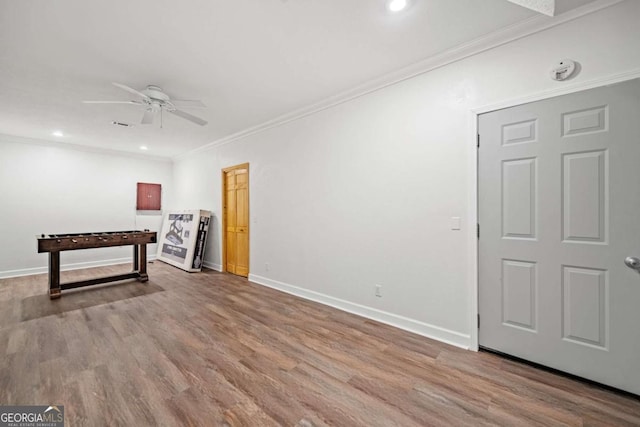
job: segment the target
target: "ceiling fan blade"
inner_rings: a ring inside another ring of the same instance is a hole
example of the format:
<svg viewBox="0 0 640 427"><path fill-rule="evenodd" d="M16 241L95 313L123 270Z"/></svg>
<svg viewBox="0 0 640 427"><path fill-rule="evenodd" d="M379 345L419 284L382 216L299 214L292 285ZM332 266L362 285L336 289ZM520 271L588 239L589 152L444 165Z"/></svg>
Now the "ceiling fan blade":
<svg viewBox="0 0 640 427"><path fill-rule="evenodd" d="M171 101L170 101L175 107L180 108L206 108L206 106L202 101L198 100L179 100L171 99Z"/></svg>
<svg viewBox="0 0 640 427"><path fill-rule="evenodd" d="M556 4L556 0L507 0L511 2L540 13L553 17L555 14Z"/></svg>
<svg viewBox="0 0 640 427"><path fill-rule="evenodd" d="M82 101L83 103L88 104L129 104L140 105L144 105L144 103L136 101L93 101L89 100L91 101Z"/></svg>
<svg viewBox="0 0 640 427"><path fill-rule="evenodd" d="M202 126L206 125L208 122L200 118L180 110L172 110L166 109L169 113L173 114L185 119Z"/></svg>
<svg viewBox="0 0 640 427"><path fill-rule="evenodd" d="M156 112L156 110L152 109L146 109L143 116L141 123L142 124L152 124L154 120Z"/></svg>
<svg viewBox="0 0 640 427"><path fill-rule="evenodd" d="M137 95L143 98L144 99L150 99L147 95L137 90L123 84L112 82L113 85L133 94Z"/></svg>

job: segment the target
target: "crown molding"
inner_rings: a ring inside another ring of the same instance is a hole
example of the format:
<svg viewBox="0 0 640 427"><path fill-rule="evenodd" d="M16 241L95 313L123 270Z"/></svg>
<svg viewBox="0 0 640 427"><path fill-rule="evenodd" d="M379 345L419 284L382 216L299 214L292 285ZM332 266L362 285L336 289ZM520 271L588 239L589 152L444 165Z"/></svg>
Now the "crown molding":
<svg viewBox="0 0 640 427"><path fill-rule="evenodd" d="M597 0L554 17L539 15L504 28L467 43L462 44L425 59L416 63L362 84L313 104L293 111L257 125L219 139L197 148L173 157L174 162L194 154L206 151L291 122L336 106L434 70L470 57L577 19L615 5L626 0Z"/></svg>
<svg viewBox="0 0 640 427"><path fill-rule="evenodd" d="M146 160L163 162L168 163L172 163L172 159L167 157L163 157L125 151L83 145L50 140L24 137L0 133L0 142L5 142L23 144L35 145L73 150L114 156L138 158Z"/></svg>
<svg viewBox="0 0 640 427"><path fill-rule="evenodd" d="M471 113L475 115L483 114L489 112L525 104L582 91L623 82L640 78L640 68L614 74L603 76L558 87L537 92L523 97L519 97L505 100L495 103L479 106L471 109Z"/></svg>

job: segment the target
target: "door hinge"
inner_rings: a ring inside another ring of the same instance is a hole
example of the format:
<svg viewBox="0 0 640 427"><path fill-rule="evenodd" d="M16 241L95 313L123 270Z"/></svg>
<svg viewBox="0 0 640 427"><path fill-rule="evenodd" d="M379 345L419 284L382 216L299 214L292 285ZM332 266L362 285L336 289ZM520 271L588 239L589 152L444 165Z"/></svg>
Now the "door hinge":
<svg viewBox="0 0 640 427"><path fill-rule="evenodd" d="M479 330L480 326L480 314L477 314L477 327Z"/></svg>
<svg viewBox="0 0 640 427"><path fill-rule="evenodd" d="M481 135L477 134L477 148L481 147L480 146L480 136Z"/></svg>
<svg viewBox="0 0 640 427"><path fill-rule="evenodd" d="M480 225L478 222L477 227L477 237L479 241L480 238Z"/></svg>

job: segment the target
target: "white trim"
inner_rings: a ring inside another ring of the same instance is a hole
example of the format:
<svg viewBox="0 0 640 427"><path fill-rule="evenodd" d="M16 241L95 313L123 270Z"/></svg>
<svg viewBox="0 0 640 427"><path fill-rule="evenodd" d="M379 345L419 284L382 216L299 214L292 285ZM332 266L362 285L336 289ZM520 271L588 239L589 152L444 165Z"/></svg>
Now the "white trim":
<svg viewBox="0 0 640 427"><path fill-rule="evenodd" d="M204 267L220 272L222 272L222 265L220 264L210 262L206 261L203 261L203 267Z"/></svg>
<svg viewBox="0 0 640 427"><path fill-rule="evenodd" d="M632 70L596 78L590 80L563 85L563 86L534 93L529 95L503 101L473 108L471 112L477 115L497 110L560 96L586 90L631 80L636 78L640 78L640 69L634 69Z"/></svg>
<svg viewBox="0 0 640 427"><path fill-rule="evenodd" d="M96 261L82 262L78 263L64 264L61 265L61 271L67 271L83 269L96 267L126 264L132 263L132 257L126 257L124 258L120 258ZM0 271L0 279L33 275L48 273L48 266L38 267L16 270ZM148 261L152 261L156 259L156 255L148 255Z"/></svg>
<svg viewBox="0 0 640 427"><path fill-rule="evenodd" d="M474 143L469 145L473 148L472 158L473 158L471 174L472 179L471 188L474 194L469 198L470 206L476 206L471 212L470 224L477 223L479 214L478 197L478 152L476 148L476 140L478 133L478 122L480 114L542 100L617 83L640 78L640 69L633 70L601 77L586 81L566 85L553 89L543 91L489 105L473 108L471 112L473 119L470 129L470 139ZM470 238L469 245L471 249L471 254L469 263L470 279L470 284L472 299L470 303L471 323L470 350L477 351L479 347L479 341L476 315L479 313L479 282L478 259L479 255L478 242L475 232Z"/></svg>
<svg viewBox="0 0 640 427"><path fill-rule="evenodd" d="M472 148L472 152L469 158L469 165L467 166L472 173L469 174L471 180L468 199L469 213L469 219L468 226L471 233L467 233L469 253L467 268L468 273L469 287L471 290L471 295L469 303L469 311L471 319L470 333L470 342L469 349L473 351L479 351L479 343L477 319L479 311L479 303L478 284L479 280L478 259L478 240L477 229L479 221L478 208L478 151L477 147L478 123L478 113L471 112L471 126L472 136L469 140L473 141Z"/></svg>
<svg viewBox="0 0 640 427"><path fill-rule="evenodd" d="M241 131L216 140L205 145L173 157L173 160L179 160L193 154L209 150L288 123L350 101L368 94L464 59L574 20L620 3L625 0L597 0L552 18L542 15L538 15L471 41L457 46L413 64L330 97L316 103L288 113Z"/></svg>
<svg viewBox="0 0 640 427"><path fill-rule="evenodd" d="M250 274L248 278L252 282L280 291L290 294L353 314L380 322L404 330L461 348L469 350L470 336L465 334L432 325L384 311L336 298L320 293L256 275Z"/></svg>

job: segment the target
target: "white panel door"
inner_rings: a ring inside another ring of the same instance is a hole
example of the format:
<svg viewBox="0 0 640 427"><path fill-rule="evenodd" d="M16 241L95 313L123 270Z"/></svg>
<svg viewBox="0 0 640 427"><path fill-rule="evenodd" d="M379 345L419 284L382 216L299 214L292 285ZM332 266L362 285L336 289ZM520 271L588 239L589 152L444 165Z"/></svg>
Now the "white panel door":
<svg viewBox="0 0 640 427"><path fill-rule="evenodd" d="M624 264L626 256L640 257L640 80L626 82L483 114L479 118L480 147L479 152L479 300L480 320L479 341L481 346L528 360L640 395L640 274Z"/></svg>

